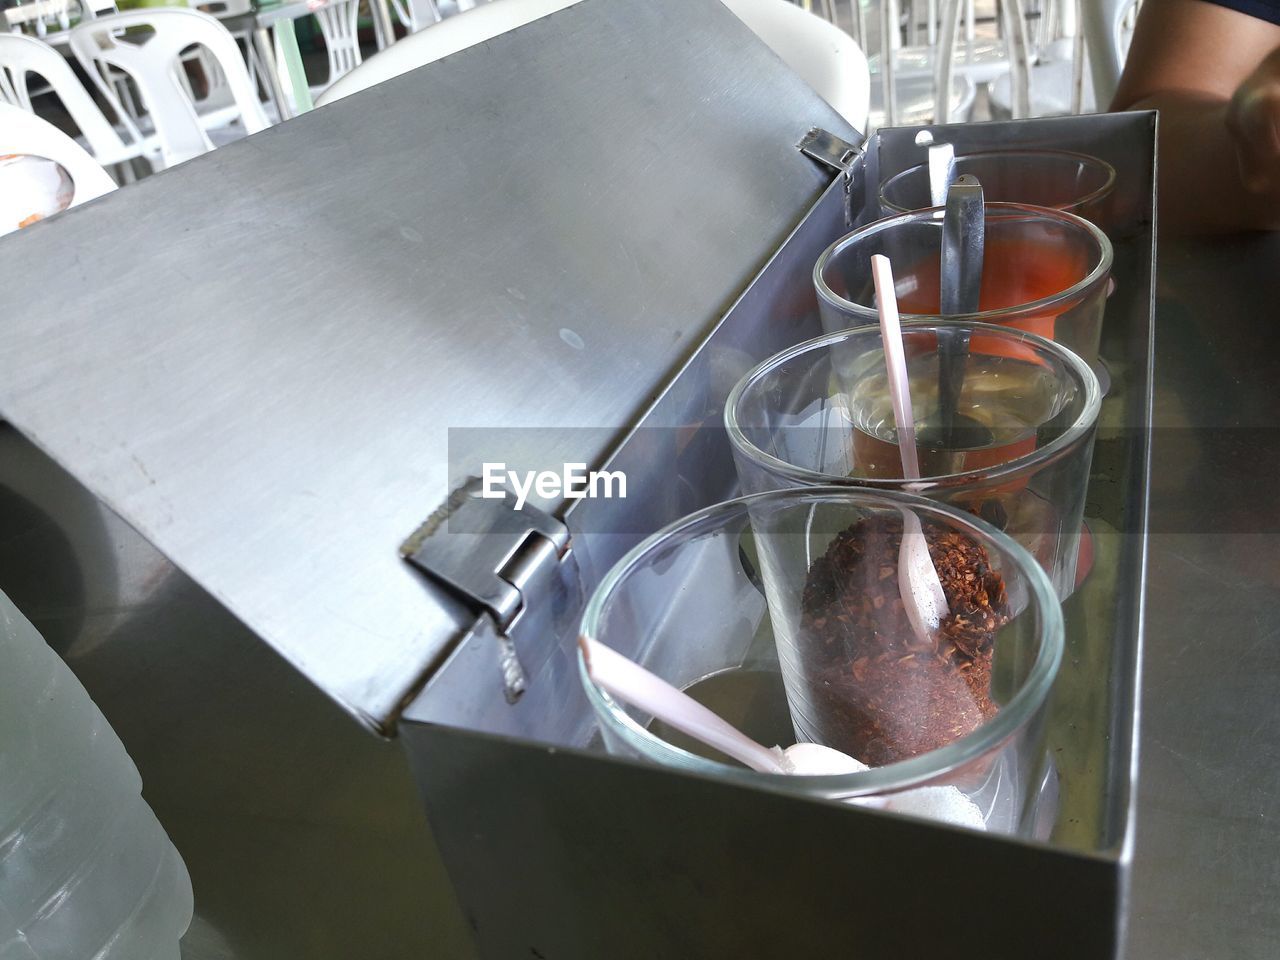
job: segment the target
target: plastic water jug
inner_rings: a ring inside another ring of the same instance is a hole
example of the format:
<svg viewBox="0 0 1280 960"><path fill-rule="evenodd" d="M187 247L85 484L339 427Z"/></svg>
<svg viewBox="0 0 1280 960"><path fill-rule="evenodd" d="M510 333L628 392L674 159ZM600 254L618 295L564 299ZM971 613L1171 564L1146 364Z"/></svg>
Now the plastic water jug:
<svg viewBox="0 0 1280 960"><path fill-rule="evenodd" d="M191 920L193 903L190 879L181 858L141 794L141 777L121 742L75 676L7 597L0 593L0 960L179 960L179 940Z"/></svg>

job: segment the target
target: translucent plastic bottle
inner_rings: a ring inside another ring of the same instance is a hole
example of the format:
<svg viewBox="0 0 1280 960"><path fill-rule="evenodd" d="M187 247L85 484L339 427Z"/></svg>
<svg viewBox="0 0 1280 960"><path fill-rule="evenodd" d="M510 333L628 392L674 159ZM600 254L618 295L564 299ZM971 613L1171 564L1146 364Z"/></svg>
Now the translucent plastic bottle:
<svg viewBox="0 0 1280 960"><path fill-rule="evenodd" d="M179 960L179 940L191 920L193 903L190 879L181 858L141 794L141 777L120 741L75 676L8 599L0 593L0 960Z"/></svg>

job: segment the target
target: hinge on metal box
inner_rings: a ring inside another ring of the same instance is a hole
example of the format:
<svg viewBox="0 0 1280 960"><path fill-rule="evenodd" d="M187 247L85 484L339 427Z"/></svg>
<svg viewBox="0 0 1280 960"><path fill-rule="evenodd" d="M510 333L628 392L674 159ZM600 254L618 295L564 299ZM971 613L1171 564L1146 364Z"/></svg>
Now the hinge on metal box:
<svg viewBox="0 0 1280 960"><path fill-rule="evenodd" d="M433 513L400 547L401 556L430 577L443 584L492 621L501 642L500 661L505 697L513 704L524 691L527 679L511 637L512 629L528 609L550 599L537 594L551 591L567 576L576 582L576 570L566 570L564 575L548 575L548 568L569 567L572 553L568 529L560 520L526 503L517 507L515 498L504 490L501 496L482 496L482 482L473 476L452 493L444 505Z"/></svg>
<svg viewBox="0 0 1280 960"><path fill-rule="evenodd" d="M857 160L862 156L863 148L862 144L853 144L825 130L816 127L811 129L796 147L805 155L842 175L844 184L845 200L846 226L852 226L852 191L854 174Z"/></svg>

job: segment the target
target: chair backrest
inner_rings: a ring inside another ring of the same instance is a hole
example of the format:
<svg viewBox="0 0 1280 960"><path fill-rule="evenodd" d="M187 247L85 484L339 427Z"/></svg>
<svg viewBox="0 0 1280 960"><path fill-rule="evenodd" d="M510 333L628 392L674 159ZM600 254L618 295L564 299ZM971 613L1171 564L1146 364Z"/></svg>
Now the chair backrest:
<svg viewBox="0 0 1280 960"><path fill-rule="evenodd" d="M118 12L117 0L78 0L83 18L89 19Z"/></svg>
<svg viewBox="0 0 1280 960"><path fill-rule="evenodd" d="M845 32L830 22L785 0L722 0L728 8L859 132L865 133L870 100L870 76L866 57L857 43Z"/></svg>
<svg viewBox="0 0 1280 960"><path fill-rule="evenodd" d="M865 132L870 90L867 61L858 45L839 28L783 0L725 0L726 6L750 28L857 129ZM574 4L580 0L495 0L458 15L450 17L394 44L333 85L317 99L317 106L330 103L420 66L430 63Z"/></svg>
<svg viewBox="0 0 1280 960"><path fill-rule="evenodd" d="M29 74L36 74L47 82L77 126L98 162L105 165L120 162L132 153L89 95L62 55L40 40L18 34L0 34L0 96L24 110L32 111L28 80Z"/></svg>
<svg viewBox="0 0 1280 960"><path fill-rule="evenodd" d="M3 11L6 22L13 29L22 29L41 37L47 34L49 25L64 30L69 26L71 10L70 6L71 0L33 0L33 2L11 7Z"/></svg>
<svg viewBox="0 0 1280 960"><path fill-rule="evenodd" d="M392 7L398 20L409 33L414 33L443 19L442 14L436 0L392 0Z"/></svg>
<svg viewBox="0 0 1280 960"><path fill-rule="evenodd" d="M328 84L332 83L354 70L362 61L357 34L358 11L360 0L339 0L314 11L313 14L318 22L325 42L329 65Z"/></svg>
<svg viewBox="0 0 1280 960"><path fill-rule="evenodd" d="M252 0L188 0L188 6L206 13L217 18L236 16L252 12Z"/></svg>
<svg viewBox="0 0 1280 960"><path fill-rule="evenodd" d="M269 125L235 40L215 18L194 10L177 8L147 8L105 16L79 25L71 31L71 49L116 112L125 113L103 71L110 66L131 75L153 120L166 165L182 162L213 148L200 123L190 95L180 76L182 51L198 44L215 60L226 79L246 130L253 134Z"/></svg>
<svg viewBox="0 0 1280 960"><path fill-rule="evenodd" d="M196 59L206 82L204 97L196 102L198 112L209 101L220 103L225 101L227 80L215 61L202 51L197 53ZM225 19L242 17L253 12L252 0L186 0L186 6L212 16L221 22ZM241 23L236 25L237 31L249 46L247 63L250 67L250 79L254 78L252 42L246 34L250 27ZM187 84L187 91L192 94L191 84ZM175 5L180 5L181 0L176 0Z"/></svg>
<svg viewBox="0 0 1280 960"><path fill-rule="evenodd" d="M327 104L423 65L433 62L569 6L581 0L495 0L463 13L447 18L393 44L329 87L316 99L317 106Z"/></svg>
<svg viewBox="0 0 1280 960"><path fill-rule="evenodd" d="M0 103L0 154L27 154L46 158L60 164L71 178L75 187L71 206L99 197L116 189L116 184L95 160L71 138L46 121L18 107Z"/></svg>

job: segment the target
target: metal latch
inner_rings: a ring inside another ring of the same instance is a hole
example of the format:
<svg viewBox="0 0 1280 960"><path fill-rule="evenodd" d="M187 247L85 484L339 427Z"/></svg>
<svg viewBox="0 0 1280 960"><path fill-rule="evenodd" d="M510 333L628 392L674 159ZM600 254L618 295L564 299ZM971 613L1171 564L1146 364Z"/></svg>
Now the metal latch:
<svg viewBox="0 0 1280 960"><path fill-rule="evenodd" d="M844 140L825 130L814 127L809 131L797 146L800 151L807 156L838 172L850 175L854 162L861 153L861 147Z"/></svg>
<svg viewBox="0 0 1280 960"><path fill-rule="evenodd" d="M482 482L473 476L460 487L400 546L401 555L422 572L451 589L472 607L489 616L502 645L501 665L507 701L515 703L526 686L525 673L510 636L514 627L530 607L538 602L537 591L556 579L546 576L546 567L564 565L572 554L568 529L557 518L524 502L518 509L512 494L482 496Z"/></svg>
<svg viewBox="0 0 1280 960"><path fill-rule="evenodd" d="M853 200L855 175L863 168L859 161L864 156L865 137L860 145L851 143L825 130L816 127L810 129L797 146L803 154L842 175L845 195L845 220L847 228L853 226Z"/></svg>

